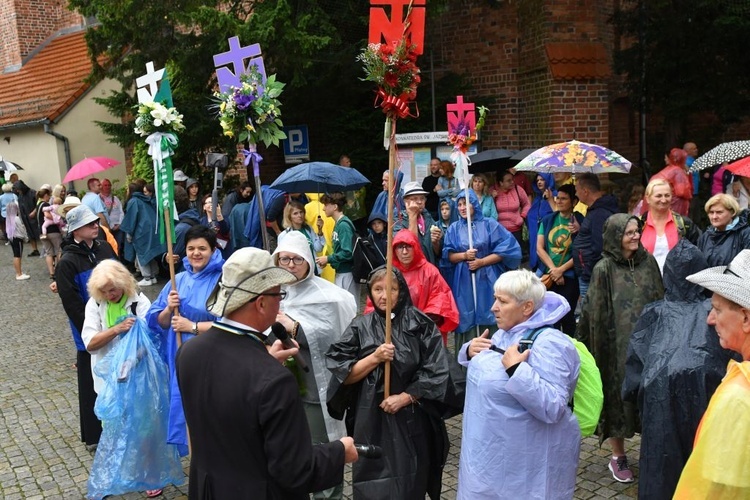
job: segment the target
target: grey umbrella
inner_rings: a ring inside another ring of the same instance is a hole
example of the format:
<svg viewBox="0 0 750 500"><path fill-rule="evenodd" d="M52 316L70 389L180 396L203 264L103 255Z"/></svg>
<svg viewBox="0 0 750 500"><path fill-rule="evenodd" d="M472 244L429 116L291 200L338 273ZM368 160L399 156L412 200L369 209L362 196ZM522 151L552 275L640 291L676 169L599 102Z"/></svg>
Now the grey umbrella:
<svg viewBox="0 0 750 500"><path fill-rule="evenodd" d="M745 157L750 156L750 141L734 141L720 144L710 150L695 160L689 170L691 172L702 170L727 162L731 162Z"/></svg>

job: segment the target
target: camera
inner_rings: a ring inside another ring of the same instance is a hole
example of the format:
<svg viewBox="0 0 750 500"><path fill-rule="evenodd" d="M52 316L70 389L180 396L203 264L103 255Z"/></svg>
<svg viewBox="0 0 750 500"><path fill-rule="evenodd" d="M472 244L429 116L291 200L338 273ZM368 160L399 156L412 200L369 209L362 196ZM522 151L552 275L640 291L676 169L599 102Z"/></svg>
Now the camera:
<svg viewBox="0 0 750 500"><path fill-rule="evenodd" d="M211 169L226 170L228 166L228 157L226 154L218 153L206 153L206 168Z"/></svg>

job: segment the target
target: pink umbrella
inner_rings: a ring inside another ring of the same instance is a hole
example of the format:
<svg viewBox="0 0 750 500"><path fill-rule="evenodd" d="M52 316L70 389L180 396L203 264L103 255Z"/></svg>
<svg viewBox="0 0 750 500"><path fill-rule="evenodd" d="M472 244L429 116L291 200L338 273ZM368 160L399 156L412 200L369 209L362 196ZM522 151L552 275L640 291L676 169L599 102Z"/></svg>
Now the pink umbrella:
<svg viewBox="0 0 750 500"><path fill-rule="evenodd" d="M121 163L117 160L106 157L92 157L90 158L86 158L77 163L71 168L63 179L63 183L67 183L72 181L80 179L111 168Z"/></svg>

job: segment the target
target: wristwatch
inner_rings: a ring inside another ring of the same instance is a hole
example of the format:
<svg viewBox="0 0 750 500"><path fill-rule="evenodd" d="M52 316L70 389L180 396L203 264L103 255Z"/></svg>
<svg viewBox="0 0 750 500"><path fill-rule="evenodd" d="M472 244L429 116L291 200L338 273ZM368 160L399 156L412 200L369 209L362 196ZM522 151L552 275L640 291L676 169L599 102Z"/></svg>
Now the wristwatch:
<svg viewBox="0 0 750 500"><path fill-rule="evenodd" d="M198 326L197 322L193 322L192 330L192 334L197 335L198 335Z"/></svg>

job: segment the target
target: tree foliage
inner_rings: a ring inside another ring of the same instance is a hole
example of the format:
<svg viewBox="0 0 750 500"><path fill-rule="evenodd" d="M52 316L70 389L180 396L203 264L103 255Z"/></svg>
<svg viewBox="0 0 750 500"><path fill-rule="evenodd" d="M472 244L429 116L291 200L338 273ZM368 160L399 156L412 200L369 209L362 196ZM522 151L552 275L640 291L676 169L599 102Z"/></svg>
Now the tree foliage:
<svg viewBox="0 0 750 500"><path fill-rule="evenodd" d="M614 20L618 29L635 43L616 54L615 63L619 72L627 74L627 80L631 95L637 102L645 92L648 109L661 111L667 123L675 121L682 123L692 114L708 112L714 113L724 125L750 115L750 53L747 49L747 40L750 33L750 3L744 0L630 0L622 3L621 11L616 14Z"/></svg>
<svg viewBox="0 0 750 500"><path fill-rule="evenodd" d="M235 156L231 142L223 136L217 119L209 110L216 81L212 55L228 50L226 39L238 35L243 44L257 43L261 44L267 74L277 74L278 80L287 84L282 97L282 119L286 125L309 124L312 160L337 161L340 154L351 154L355 166L370 178L379 178L388 157L382 146L384 114L373 107L374 87L362 80L362 68L355 58L366 44L370 5L360 0L277 0L265 2L193 0L130 0L119 2L108 0L70 0L70 7L87 17L95 16L101 25L86 34L95 69L90 79L114 78L121 82L120 90L98 100L113 116L113 122L99 124L112 140L125 148L142 140L133 133L131 110L136 103L134 79L145 72L145 63L152 60L156 68L167 67L175 105L184 116L185 131L181 136L174 163L189 175L200 178L202 158L207 151L223 151ZM418 94L420 119L399 122L399 131L432 130L432 114L430 108L430 75L424 75ZM451 75L439 89L436 100L440 127L445 128L445 104L467 90L460 78ZM433 14L443 8L446 0L427 3ZM140 163L149 159L138 153L133 161ZM140 173L149 168L148 164L135 166Z"/></svg>

